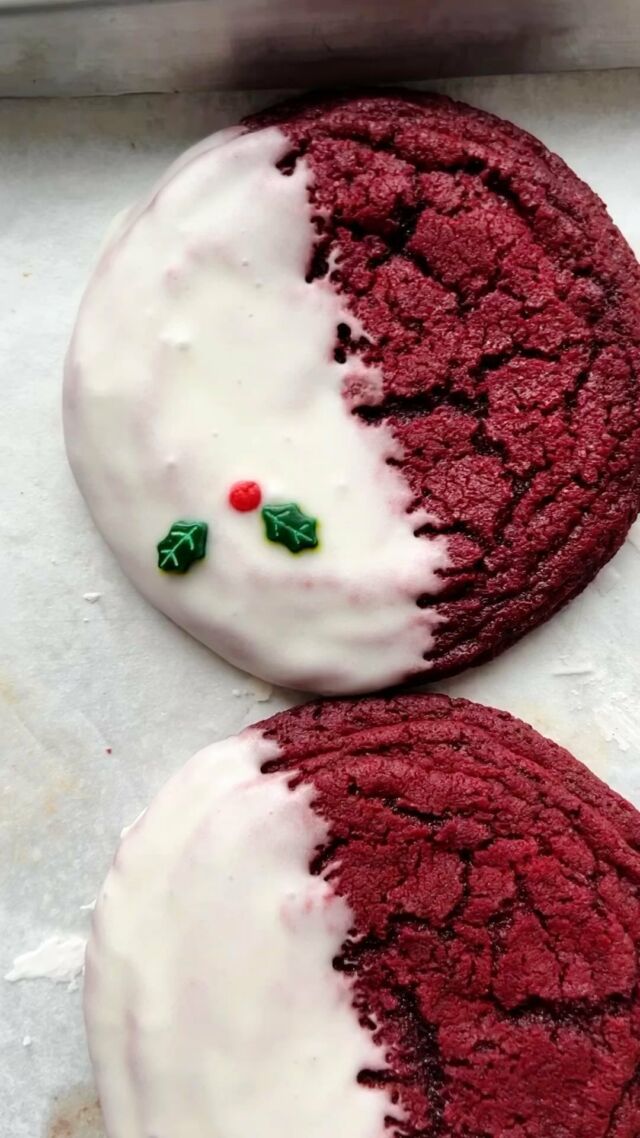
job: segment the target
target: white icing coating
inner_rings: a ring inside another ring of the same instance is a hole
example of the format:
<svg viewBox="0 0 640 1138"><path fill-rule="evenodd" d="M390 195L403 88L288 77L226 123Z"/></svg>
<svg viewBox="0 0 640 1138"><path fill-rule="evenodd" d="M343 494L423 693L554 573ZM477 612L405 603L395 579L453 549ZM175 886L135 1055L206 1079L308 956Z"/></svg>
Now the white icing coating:
<svg viewBox="0 0 640 1138"><path fill-rule="evenodd" d="M358 362L333 360L337 323L357 325L326 281L304 281L315 238L307 192L311 174L302 160L288 177L275 167L290 145L282 131L271 128L250 134L226 133L206 141L182 158L142 205L129 213L107 246L85 297L68 356L65 389L65 427L69 458L97 523L137 587L167 615L238 666L273 683L326 692L361 691L393 683L425 667L423 654L431 645L438 613L415 606L416 595L438 587L436 571L447 563L443 539L416 538L413 531L428 518L423 512L406 513L411 495L400 474L385 462L398 448L386 426L365 425L351 415L341 390L357 386L376 400L381 377ZM227 503L229 487L243 478L259 482L265 502L294 501L320 522L320 548L296 555L266 540L260 513L237 513ZM156 544L181 517L209 523L207 555L183 576L161 573L156 566Z"/></svg>
<svg viewBox="0 0 640 1138"><path fill-rule="evenodd" d="M12 983L25 980L47 979L55 983L73 983L82 972L84 966L86 939L78 935L64 936L57 934L45 939L39 946L16 957L10 970L5 976L5 980Z"/></svg>
<svg viewBox="0 0 640 1138"><path fill-rule="evenodd" d="M327 834L324 824L309 806L311 788L289 789L282 774L260 775L259 766L278 752L255 728L203 750L175 775L125 837L98 900L87 956L85 1012L90 1050L109 1138L285 1138L383 1138L385 1114L394 1112L386 1093L357 1084L359 1069L384 1066L384 1057L353 1011L347 979L331 967L352 919L347 906L322 878L308 873L309 859Z"/></svg>

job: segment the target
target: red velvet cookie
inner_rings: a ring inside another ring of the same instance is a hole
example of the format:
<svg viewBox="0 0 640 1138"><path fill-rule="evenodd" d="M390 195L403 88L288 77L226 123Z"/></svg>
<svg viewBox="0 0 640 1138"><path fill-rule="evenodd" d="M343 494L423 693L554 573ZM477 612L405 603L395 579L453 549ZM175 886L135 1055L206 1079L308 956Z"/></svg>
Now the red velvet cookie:
<svg viewBox="0 0 640 1138"><path fill-rule="evenodd" d="M83 302L66 363L65 434L71 464L94 517L130 578L159 609L237 666L272 683L336 696L386 689L425 675L435 679L492 656L577 594L620 545L640 503L640 274L635 259L598 199L560 160L517 127L435 95L382 93L289 103L203 141L181 158L111 235ZM125 345L114 368L113 342Z"/></svg>
<svg viewBox="0 0 640 1138"><path fill-rule="evenodd" d="M640 276L635 258L596 195L560 159L522 129L479 110L430 93L384 92L289 103L248 121L251 127L277 125L291 140L291 151L279 164L285 175L302 159L311 167L317 241L308 279L323 279L339 290L357 320L337 327L335 359L357 357L380 372L383 389L376 400L345 387L354 415L369 424L387 424L401 447L401 457L390 460L410 486L414 508L426 508L434 518L417 533L446 535L450 565L440 572L442 591L425 590L417 604L436 607L441 620L427 658L433 679L496 654L577 594L619 547L640 506Z"/></svg>
<svg viewBox="0 0 640 1138"><path fill-rule="evenodd" d="M89 1040L109 1138L250 1133L379 1138L385 1133L412 1138L632 1138L640 1134L640 998L637 985L640 932L640 816L565 751L507 714L438 695L396 699L324 702L289 711L201 753L176 774L125 838L99 900L88 954L85 1003Z"/></svg>

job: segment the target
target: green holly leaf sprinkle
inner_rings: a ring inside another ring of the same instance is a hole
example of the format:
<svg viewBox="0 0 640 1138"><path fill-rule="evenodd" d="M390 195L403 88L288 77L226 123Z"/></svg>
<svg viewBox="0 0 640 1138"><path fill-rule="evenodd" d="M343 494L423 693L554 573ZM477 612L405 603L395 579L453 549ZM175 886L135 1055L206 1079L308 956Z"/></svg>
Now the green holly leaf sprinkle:
<svg viewBox="0 0 640 1138"><path fill-rule="evenodd" d="M168 533L157 545L158 555L158 568L166 572L186 573L193 563L198 560L204 558L206 550L208 527L206 523L198 521L187 521L181 520L173 523Z"/></svg>
<svg viewBox="0 0 640 1138"><path fill-rule="evenodd" d="M264 520L267 538L271 541L286 546L289 551L296 554L306 549L312 549L317 547L319 543L317 535L317 520L303 512L297 504L292 503L274 505L266 504L262 510L262 516Z"/></svg>

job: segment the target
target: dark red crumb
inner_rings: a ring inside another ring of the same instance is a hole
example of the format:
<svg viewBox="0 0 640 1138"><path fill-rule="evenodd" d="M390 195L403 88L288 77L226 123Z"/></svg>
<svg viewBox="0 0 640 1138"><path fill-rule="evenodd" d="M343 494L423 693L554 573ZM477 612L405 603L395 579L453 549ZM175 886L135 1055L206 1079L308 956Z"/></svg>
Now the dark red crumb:
<svg viewBox="0 0 640 1138"><path fill-rule="evenodd" d="M329 278L345 298L365 334L344 322L336 331L335 358L344 363L347 392L350 359L357 355L383 372L383 401L352 408L365 423L387 422L405 452L397 464L411 488L415 507L426 507L436 520L423 532L447 535L452 564L436 597L424 593L418 604L437 604L443 617L433 650L425 654L433 679L493 655L550 615L583 588L620 545L640 506L640 275L635 258L594 193L538 141L507 121L439 96L395 91L292 102L249 120L250 128L277 124L291 139L291 149L279 167L286 177L303 156L310 167L318 237L307 279Z"/></svg>
<svg viewBox="0 0 640 1138"><path fill-rule="evenodd" d="M351 978L358 1015L386 1050L387 1066L359 1074L363 1084L386 1087L405 1118L388 1120L389 1132L411 1138L637 1138L640 1133L640 997L638 991L638 948L640 944L640 815L571 756L507 714L444 696L420 696L314 703L276 716L262 727L281 746L283 756L263 769L292 771L292 784L312 783L315 808L329 824L328 843L314 855L310 871L323 874L349 902L355 923L333 966Z"/></svg>

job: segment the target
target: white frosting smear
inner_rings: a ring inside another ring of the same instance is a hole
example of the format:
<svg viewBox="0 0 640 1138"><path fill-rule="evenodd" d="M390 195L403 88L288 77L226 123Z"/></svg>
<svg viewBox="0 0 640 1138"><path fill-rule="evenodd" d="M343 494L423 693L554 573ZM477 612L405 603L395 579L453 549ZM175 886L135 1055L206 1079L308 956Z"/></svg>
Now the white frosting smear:
<svg viewBox="0 0 640 1138"><path fill-rule="evenodd" d="M260 764L278 752L255 728L202 751L172 779L125 837L98 901L87 957L85 1012L91 1054L109 1138L284 1138L383 1138L385 1114L394 1113L386 1092L357 1084L360 1069L384 1067L384 1057L356 1017L346 979L332 968L332 959L345 937L351 920L348 907L322 878L308 873L309 858L326 836L325 826L309 806L310 788L288 789L284 775L259 775Z"/></svg>
<svg viewBox="0 0 640 1138"><path fill-rule="evenodd" d="M16 957L10 970L5 976L5 980L12 983L25 980L47 979L55 983L73 983L82 973L84 966L86 939L78 935L64 936L56 934L45 939L39 946Z"/></svg>
<svg viewBox="0 0 640 1138"><path fill-rule="evenodd" d="M284 133L273 127L250 134L214 136L181 159L142 206L130 213L108 244L84 300L68 356L65 391L65 426L70 462L97 523L135 584L167 615L239 667L274 683L324 692L364 691L397 682L426 666L422 655L432 644L437 612L416 607L415 597L438 586L437 570L447 564L443 538L415 537L414 530L428 519L423 512L406 513L412 496L401 475L385 461L399 452L386 425L365 425L352 415L341 391L356 384L375 402L381 377L354 359L339 364L333 357L338 323L357 324L327 281L305 282L315 237L308 194L311 174L302 159L289 177L275 167L290 147ZM228 504L229 488L240 479L259 482L265 503L294 502L319 521L320 548L295 555L266 539L260 513L237 513ZM155 546L175 520L204 520L209 526L207 555L182 577L158 571Z"/></svg>

